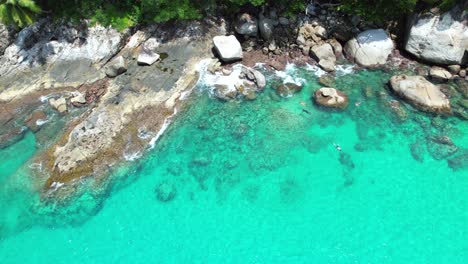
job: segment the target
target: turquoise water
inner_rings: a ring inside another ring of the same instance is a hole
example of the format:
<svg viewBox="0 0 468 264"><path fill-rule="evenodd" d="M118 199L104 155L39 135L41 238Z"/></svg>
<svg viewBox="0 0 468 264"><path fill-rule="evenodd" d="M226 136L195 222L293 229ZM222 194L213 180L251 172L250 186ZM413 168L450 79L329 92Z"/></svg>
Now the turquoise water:
<svg viewBox="0 0 468 264"><path fill-rule="evenodd" d="M335 86L350 95L350 105L345 112L332 112L317 108L310 99L312 91L320 87L315 76L303 68L289 73L296 78L302 78L306 85L300 93L286 99L277 97L269 87L255 101L223 103L210 98L201 86L190 105L144 159L116 170L109 188L90 188L68 207L63 208L41 203L37 191L27 173L30 166L27 162L34 150L34 137L30 134L22 141L0 152L2 189L0 195L0 263L357 263L468 263L468 175L466 170L452 170L445 159L435 160L433 152L427 150L427 137L433 135L448 135L458 147L468 146L467 123L455 118L438 118L423 114L403 104L398 116L385 104L393 98L384 86L390 75L386 73L366 71L339 77ZM174 200L166 202L158 201L155 189L163 183L174 188ZM418 162L411 154L410 145L417 146ZM277 77L270 77L270 86L281 80ZM341 145L342 153L336 150L333 143Z"/></svg>

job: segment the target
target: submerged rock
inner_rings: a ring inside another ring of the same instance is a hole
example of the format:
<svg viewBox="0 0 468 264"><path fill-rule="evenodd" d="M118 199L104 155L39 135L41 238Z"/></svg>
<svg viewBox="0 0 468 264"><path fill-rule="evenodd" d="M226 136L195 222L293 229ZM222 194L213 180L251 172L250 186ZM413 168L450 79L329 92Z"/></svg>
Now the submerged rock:
<svg viewBox="0 0 468 264"><path fill-rule="evenodd" d="M410 151L412 156L415 160L419 162L423 162L424 160L424 152L425 154L424 144L422 144L417 142L410 145Z"/></svg>
<svg viewBox="0 0 468 264"><path fill-rule="evenodd" d="M276 92L279 96L284 97L284 98L289 97L296 93L300 92L302 89L302 87L303 86L292 83L285 83L278 85L276 88Z"/></svg>
<svg viewBox="0 0 468 264"><path fill-rule="evenodd" d="M47 116L44 112L40 111L36 111L32 113L25 121L26 126L32 131L35 132L39 131L41 127L41 121L43 122L47 120Z"/></svg>
<svg viewBox="0 0 468 264"><path fill-rule="evenodd" d="M389 56L392 52L394 48L393 42L383 29L376 29L372 30L368 30L361 33L356 37L352 39L347 42L344 49L346 54L357 63L363 66L370 66L381 65L385 64Z"/></svg>
<svg viewBox="0 0 468 264"><path fill-rule="evenodd" d="M468 167L468 149L463 149L463 151L461 151L461 153L449 159L448 160L448 166L454 170L460 170L467 169Z"/></svg>
<svg viewBox="0 0 468 264"><path fill-rule="evenodd" d="M229 35L231 36L214 36L213 41L214 47L221 60L225 62L230 62L238 60L240 60L243 58L243 54L241 45L237 39L234 35Z"/></svg>
<svg viewBox="0 0 468 264"><path fill-rule="evenodd" d="M347 95L340 91L334 88L324 87L314 92L314 98L316 103L322 106L328 107L339 108L343 109L344 107L345 109L348 104L348 99Z"/></svg>
<svg viewBox="0 0 468 264"><path fill-rule="evenodd" d="M157 186L155 191L156 193L157 199L162 202L167 202L172 201L175 197L177 193L177 190L174 184L165 181L163 182L162 182Z"/></svg>
<svg viewBox="0 0 468 264"><path fill-rule="evenodd" d="M424 111L435 112L451 112L450 103L445 94L440 91L439 87L431 83L421 76L417 76L397 75L399 76L394 76L390 79L390 83L393 90L398 94L416 107Z"/></svg>
<svg viewBox="0 0 468 264"><path fill-rule="evenodd" d="M458 147L454 145L454 144L450 138L446 136L432 136L427 138L427 145L428 151L433 158L437 160L445 159L446 158L452 155L458 151Z"/></svg>

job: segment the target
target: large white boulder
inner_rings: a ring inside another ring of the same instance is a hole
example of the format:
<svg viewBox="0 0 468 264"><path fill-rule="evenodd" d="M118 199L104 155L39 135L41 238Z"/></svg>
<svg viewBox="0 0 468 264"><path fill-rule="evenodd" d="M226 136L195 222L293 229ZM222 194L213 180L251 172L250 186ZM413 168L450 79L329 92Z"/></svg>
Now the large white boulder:
<svg viewBox="0 0 468 264"><path fill-rule="evenodd" d="M242 59L243 58L243 54L241 45L237 39L234 35L230 35L228 36L215 36L213 39L214 48L220 57L220 59L224 61L225 62L230 62Z"/></svg>
<svg viewBox="0 0 468 264"><path fill-rule="evenodd" d="M415 76L399 75L391 77L390 82L391 86L394 91L414 106L422 110L432 112L450 112L450 102L444 93L442 93L439 87L426 80L423 76Z"/></svg>
<svg viewBox="0 0 468 264"><path fill-rule="evenodd" d="M344 49L346 54L352 59L359 64L363 66L372 66L385 64L389 56L392 52L394 48L394 44L393 42L383 29L374 29L372 30L368 30L361 33L347 42Z"/></svg>
<svg viewBox="0 0 468 264"><path fill-rule="evenodd" d="M468 54L468 28L467 24L468 18L468 12L464 11L458 7L440 16L436 15L429 16L425 15L421 15L413 17L405 48L408 52L421 59L431 62L441 64L462 64L467 62L463 60L465 54Z"/></svg>

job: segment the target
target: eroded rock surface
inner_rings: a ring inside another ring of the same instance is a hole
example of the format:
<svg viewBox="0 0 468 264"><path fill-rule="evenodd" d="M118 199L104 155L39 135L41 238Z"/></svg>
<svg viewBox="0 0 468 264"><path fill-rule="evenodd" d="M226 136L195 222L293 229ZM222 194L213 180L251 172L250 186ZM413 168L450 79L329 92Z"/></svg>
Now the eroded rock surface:
<svg viewBox="0 0 468 264"><path fill-rule="evenodd" d="M356 37L347 42L344 49L345 49L346 55L355 60L355 62L363 66L370 66L381 65L385 64L389 56L392 52L394 48L393 42L387 34L383 29L376 29L372 30L368 30L361 33Z"/></svg>
<svg viewBox="0 0 468 264"><path fill-rule="evenodd" d="M328 107L339 108L343 109L344 107L345 109L348 104L348 99L347 95L340 91L334 88L324 87L317 90L314 93L314 98L316 103L322 106Z"/></svg>
<svg viewBox="0 0 468 264"><path fill-rule="evenodd" d="M394 91L414 106L422 110L432 112L450 112L450 103L445 94L441 92L440 88L428 81L424 77L418 76L397 75L399 76L393 76L390 80L390 85Z"/></svg>
<svg viewBox="0 0 468 264"><path fill-rule="evenodd" d="M468 26L466 22L468 19L468 13L466 9L468 5L465 1L465 7L461 4L450 11L441 15L429 14L421 14L413 17L410 23L411 27L405 47L406 51L423 60L440 64L464 64L468 58L467 52L468 48Z"/></svg>

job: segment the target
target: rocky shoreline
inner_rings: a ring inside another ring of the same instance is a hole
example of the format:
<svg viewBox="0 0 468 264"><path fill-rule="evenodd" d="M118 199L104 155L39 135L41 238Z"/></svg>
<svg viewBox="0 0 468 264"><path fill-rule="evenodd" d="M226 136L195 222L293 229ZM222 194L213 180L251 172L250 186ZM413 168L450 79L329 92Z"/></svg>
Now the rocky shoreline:
<svg viewBox="0 0 468 264"><path fill-rule="evenodd" d="M383 29L372 28L364 22L343 15L326 6L314 5L308 7L307 12L293 19L278 16L275 10L263 10L258 14L239 14L234 22L211 18L196 22L162 25L153 25L121 32L100 26L74 25L62 22L40 21L18 33L15 41L0 42L0 128L0 147L5 147L20 139L28 129L36 134L41 151L34 159L36 173L43 184L44 197L66 197L72 194L84 177L105 177L115 165L124 160L139 157L158 139L168 120L180 109L184 107L184 95L188 94L197 82L199 73L197 67L201 61L208 59L207 70L212 73L214 95L224 101L239 99L254 100L266 85L265 76L251 67L263 62L269 69L282 70L288 63L316 65L333 76L337 65L352 62L364 68L396 68L414 71L419 77L402 75L393 77L390 82L393 91L418 109L436 114L456 114L460 119L468 120L468 80L467 72L468 36L467 14L456 8L447 14L416 16L411 20L405 48L406 52L419 59L437 65L430 68L401 55L395 42L396 36ZM333 87L324 87L315 93L316 103L326 107L345 108L348 102L345 94ZM286 83L276 89L278 95L286 97L302 88L293 83ZM457 90L447 85L446 81L457 82L461 88ZM455 36L448 43L447 36ZM2 26L0 33L6 32Z"/></svg>

